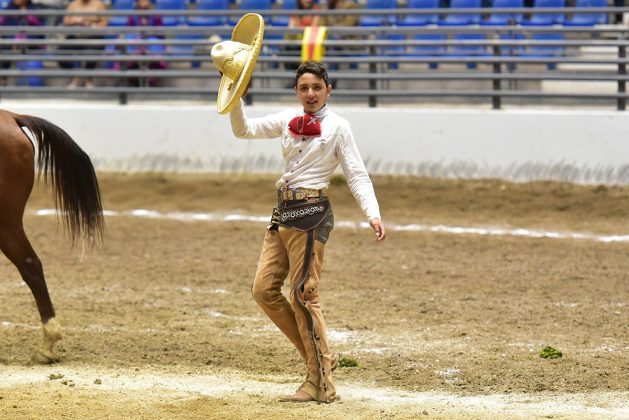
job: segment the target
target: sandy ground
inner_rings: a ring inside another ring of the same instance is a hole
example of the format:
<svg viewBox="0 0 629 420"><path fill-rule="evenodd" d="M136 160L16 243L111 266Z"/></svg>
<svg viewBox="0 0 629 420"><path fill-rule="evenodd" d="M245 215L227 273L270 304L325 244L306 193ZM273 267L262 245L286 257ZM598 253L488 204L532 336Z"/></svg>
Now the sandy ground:
<svg viewBox="0 0 629 420"><path fill-rule="evenodd" d="M337 224L326 250L321 297L333 349L358 361L358 367L341 367L334 373L341 401L330 405L278 403L277 396L293 391L303 378L303 366L295 350L258 309L249 294L264 231L264 221L274 203L273 176L99 174L105 206L109 211L105 243L91 254L69 244L55 218L35 212L53 206L49 194L39 188L32 197L25 220L27 231L45 266L50 291L66 336L57 347L59 363L49 366L32 366L29 357L40 336L38 319L29 290L6 259L0 259L0 418L262 418L364 419L397 418L629 418L629 233L629 188L545 183L510 184L498 181L442 181L417 178L376 177L374 181L389 232L387 242L377 245L369 230L358 225L363 219L341 178L335 178L330 192ZM549 361L538 354L547 345L562 351L564 356Z"/></svg>

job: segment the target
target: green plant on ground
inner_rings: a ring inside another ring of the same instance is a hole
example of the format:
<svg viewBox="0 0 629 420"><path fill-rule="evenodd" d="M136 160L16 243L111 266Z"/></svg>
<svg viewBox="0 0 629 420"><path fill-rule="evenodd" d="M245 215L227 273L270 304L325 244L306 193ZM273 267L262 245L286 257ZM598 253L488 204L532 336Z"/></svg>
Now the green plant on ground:
<svg viewBox="0 0 629 420"><path fill-rule="evenodd" d="M545 346L540 352L540 357L548 359L554 359L562 357L562 352L550 346Z"/></svg>
<svg viewBox="0 0 629 420"><path fill-rule="evenodd" d="M338 362L338 366L343 368L346 367L358 367L358 363L356 359L352 357L347 356L343 356L341 357L340 357Z"/></svg>

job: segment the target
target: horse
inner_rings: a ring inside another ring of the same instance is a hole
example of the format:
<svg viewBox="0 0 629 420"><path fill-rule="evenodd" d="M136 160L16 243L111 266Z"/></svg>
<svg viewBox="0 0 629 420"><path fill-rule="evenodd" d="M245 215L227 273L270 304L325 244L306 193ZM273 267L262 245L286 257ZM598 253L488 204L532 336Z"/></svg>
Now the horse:
<svg viewBox="0 0 629 420"><path fill-rule="evenodd" d="M23 227L23 219L26 203L31 194L35 181L43 176L44 184L52 189L55 207L60 214L66 233L74 243L79 238L89 241L90 248L103 238L104 222L100 190L94 168L89 157L62 128L42 118L0 110L0 249L17 269L33 295L42 324L43 338L32 356L32 360L37 363L47 364L57 361L52 348L62 337L61 325L55 318L55 311L47 287L42 264L28 239Z"/></svg>

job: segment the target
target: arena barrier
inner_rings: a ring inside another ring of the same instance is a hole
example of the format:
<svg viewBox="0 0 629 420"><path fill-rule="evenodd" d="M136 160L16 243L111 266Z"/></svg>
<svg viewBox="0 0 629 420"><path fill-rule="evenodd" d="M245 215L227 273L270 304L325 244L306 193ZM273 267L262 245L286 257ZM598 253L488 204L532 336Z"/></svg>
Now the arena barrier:
<svg viewBox="0 0 629 420"><path fill-rule="evenodd" d="M629 184L629 114L620 111L512 110L502 111L465 109L369 108L335 106L335 110L351 122L359 148L372 174L410 174L420 176L448 178L498 178L517 181L538 180L556 180L582 183ZM282 169L280 145L277 140L237 140L231 132L228 117L218 115L214 103L203 106L63 104L5 103L1 107L16 112L42 116L65 128L91 156L96 168L101 171L218 172L241 173L279 173ZM246 109L249 116L258 116L284 109L277 106L251 106Z"/></svg>

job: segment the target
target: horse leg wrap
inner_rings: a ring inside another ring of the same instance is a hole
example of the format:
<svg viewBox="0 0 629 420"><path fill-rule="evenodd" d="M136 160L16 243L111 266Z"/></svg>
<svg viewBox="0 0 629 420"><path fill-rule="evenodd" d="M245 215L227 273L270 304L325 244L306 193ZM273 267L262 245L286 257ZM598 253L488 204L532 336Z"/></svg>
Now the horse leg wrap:
<svg viewBox="0 0 629 420"><path fill-rule="evenodd" d="M54 318L51 318L42 325L43 338L41 343L32 357L32 361L42 364L49 364L55 362L56 360L53 353L54 344L62 338L62 330L58 321Z"/></svg>

